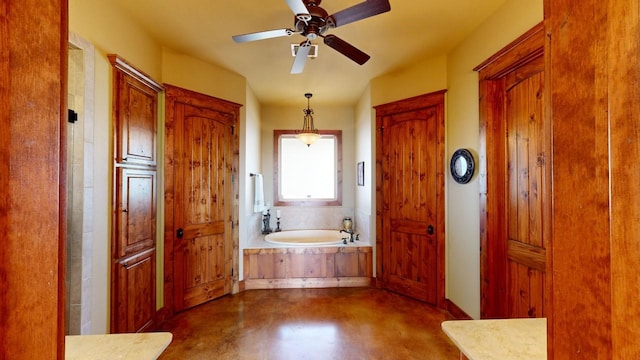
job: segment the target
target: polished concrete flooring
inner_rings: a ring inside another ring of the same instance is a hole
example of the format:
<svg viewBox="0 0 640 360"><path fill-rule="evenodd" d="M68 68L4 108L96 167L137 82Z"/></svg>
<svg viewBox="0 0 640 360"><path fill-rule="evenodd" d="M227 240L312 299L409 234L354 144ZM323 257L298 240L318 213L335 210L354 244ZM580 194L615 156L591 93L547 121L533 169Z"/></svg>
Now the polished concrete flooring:
<svg viewBox="0 0 640 360"><path fill-rule="evenodd" d="M440 328L441 321L453 319L447 312L410 298L376 288L334 288L322 289L250 290L218 299L178 314L161 326L160 330L173 332L173 341L159 359L434 359L459 359L459 353Z"/></svg>

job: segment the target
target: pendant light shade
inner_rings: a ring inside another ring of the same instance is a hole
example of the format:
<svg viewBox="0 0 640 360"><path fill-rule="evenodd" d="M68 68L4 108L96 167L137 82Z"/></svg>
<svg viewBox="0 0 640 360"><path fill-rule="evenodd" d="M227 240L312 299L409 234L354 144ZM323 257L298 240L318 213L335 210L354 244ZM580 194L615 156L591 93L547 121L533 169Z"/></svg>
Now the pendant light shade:
<svg viewBox="0 0 640 360"><path fill-rule="evenodd" d="M314 126L313 111L310 107L310 99L313 95L310 93L306 93L305 96L308 101L307 108L303 109L304 115L303 125L302 129L296 132L296 138L298 139L308 146L318 140L320 136L319 132Z"/></svg>

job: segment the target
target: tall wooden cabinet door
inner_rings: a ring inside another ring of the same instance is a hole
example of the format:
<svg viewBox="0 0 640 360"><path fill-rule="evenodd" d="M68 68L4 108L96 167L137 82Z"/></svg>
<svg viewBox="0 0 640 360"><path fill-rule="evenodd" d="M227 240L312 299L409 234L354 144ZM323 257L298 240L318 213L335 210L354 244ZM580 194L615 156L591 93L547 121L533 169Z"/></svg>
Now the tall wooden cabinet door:
<svg viewBox="0 0 640 360"><path fill-rule="evenodd" d="M443 183L439 147L442 135L439 131L444 118L443 93L433 96L441 100L430 106L415 109L407 108L397 108L389 114L379 118L379 127L383 133L381 147L382 160L381 165L382 174L381 193L383 205L379 214L382 220L381 236L382 240L382 279L385 288L417 298L435 305L443 294L441 289L443 284L439 284L443 260L439 245L443 240L439 234L442 230L442 213L441 198Z"/></svg>
<svg viewBox="0 0 640 360"><path fill-rule="evenodd" d="M231 209L232 199L228 197L231 193L232 153L232 131L230 115L186 103L176 102L172 110L174 115L176 140L175 187L175 213L176 239L174 243L174 264L175 282L174 303L176 312L229 293L231 289Z"/></svg>
<svg viewBox="0 0 640 360"><path fill-rule="evenodd" d="M115 262L114 266L117 270L114 275L118 278L115 300L116 321L111 331L115 333L123 333L138 332L150 329L154 322L156 306L156 256L155 249L152 248L127 258L122 259Z"/></svg>
<svg viewBox="0 0 640 360"><path fill-rule="evenodd" d="M107 55L113 66L114 90L113 101L114 131L114 177L113 236L111 252L112 263L111 268L111 332L139 332L153 327L156 311L156 261L157 151L158 94L163 88L117 55Z"/></svg>
<svg viewBox="0 0 640 360"><path fill-rule="evenodd" d="M139 169L135 169L119 167L116 171L116 196L117 200L115 212L116 216L117 241L115 242L114 257L121 259L151 248L155 247L156 229L156 171Z"/></svg>
<svg viewBox="0 0 640 360"><path fill-rule="evenodd" d="M121 71L114 72L116 88L114 101L117 105L114 109L115 121L114 152L116 164L136 164L156 166L157 162L156 147L158 96L158 90L133 77Z"/></svg>

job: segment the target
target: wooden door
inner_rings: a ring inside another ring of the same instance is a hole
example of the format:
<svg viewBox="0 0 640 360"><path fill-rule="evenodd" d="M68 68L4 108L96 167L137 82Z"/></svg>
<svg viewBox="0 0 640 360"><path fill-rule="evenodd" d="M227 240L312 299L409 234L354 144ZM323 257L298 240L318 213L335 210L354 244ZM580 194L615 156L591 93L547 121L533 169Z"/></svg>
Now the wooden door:
<svg viewBox="0 0 640 360"><path fill-rule="evenodd" d="M382 281L385 288L434 304L441 304L444 297L443 288L443 256L442 193L443 183L442 173L443 113L444 93L440 92L423 97L406 100L384 106L376 107L379 145L377 164L381 175L376 185L379 190L378 200L380 204L378 215L380 224L378 236L381 240L382 264Z"/></svg>
<svg viewBox="0 0 640 360"><path fill-rule="evenodd" d="M486 144L481 150L481 183L481 203L481 227L486 230L481 232L481 260L482 292L481 317L488 318L541 317L545 314L544 310L546 269L546 249L549 236L549 177L547 171L548 146L545 134L544 105L544 89L543 28L540 24L480 67L481 85L481 143Z"/></svg>
<svg viewBox="0 0 640 360"><path fill-rule="evenodd" d="M235 117L233 113L220 111L211 103L207 108L207 102L215 102L215 99L206 97L203 102L195 104L188 100L190 93L183 91L179 92L182 96L174 97L173 87L167 94L173 132L173 154L175 158L172 183L174 191L173 214L173 268L174 280L173 305L176 312L221 296L230 293L232 282L232 215L233 193L232 184ZM199 93L191 96L204 97Z"/></svg>

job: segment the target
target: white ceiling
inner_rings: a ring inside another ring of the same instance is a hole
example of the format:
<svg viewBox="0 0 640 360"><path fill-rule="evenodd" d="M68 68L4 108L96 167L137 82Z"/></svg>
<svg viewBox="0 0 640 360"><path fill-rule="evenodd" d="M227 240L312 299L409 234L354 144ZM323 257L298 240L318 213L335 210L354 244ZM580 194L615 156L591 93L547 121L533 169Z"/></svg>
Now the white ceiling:
<svg viewBox="0 0 640 360"><path fill-rule="evenodd" d="M293 28L294 16L284 0L115 0L162 44L177 51L223 67L244 76L260 103L273 105L284 104L305 104L304 92L314 93L312 104L354 104L362 94L370 80L383 74L395 71L414 62L447 53L507 0L391 0L391 11L328 31L370 55L371 59L362 67L319 41L314 41L319 45L318 58L307 61L303 74L293 75L289 73L293 60L289 44L302 42L304 38L297 34L291 36L238 44L231 39L233 35L276 29ZM325 0L320 4L330 15L365 0Z"/></svg>

